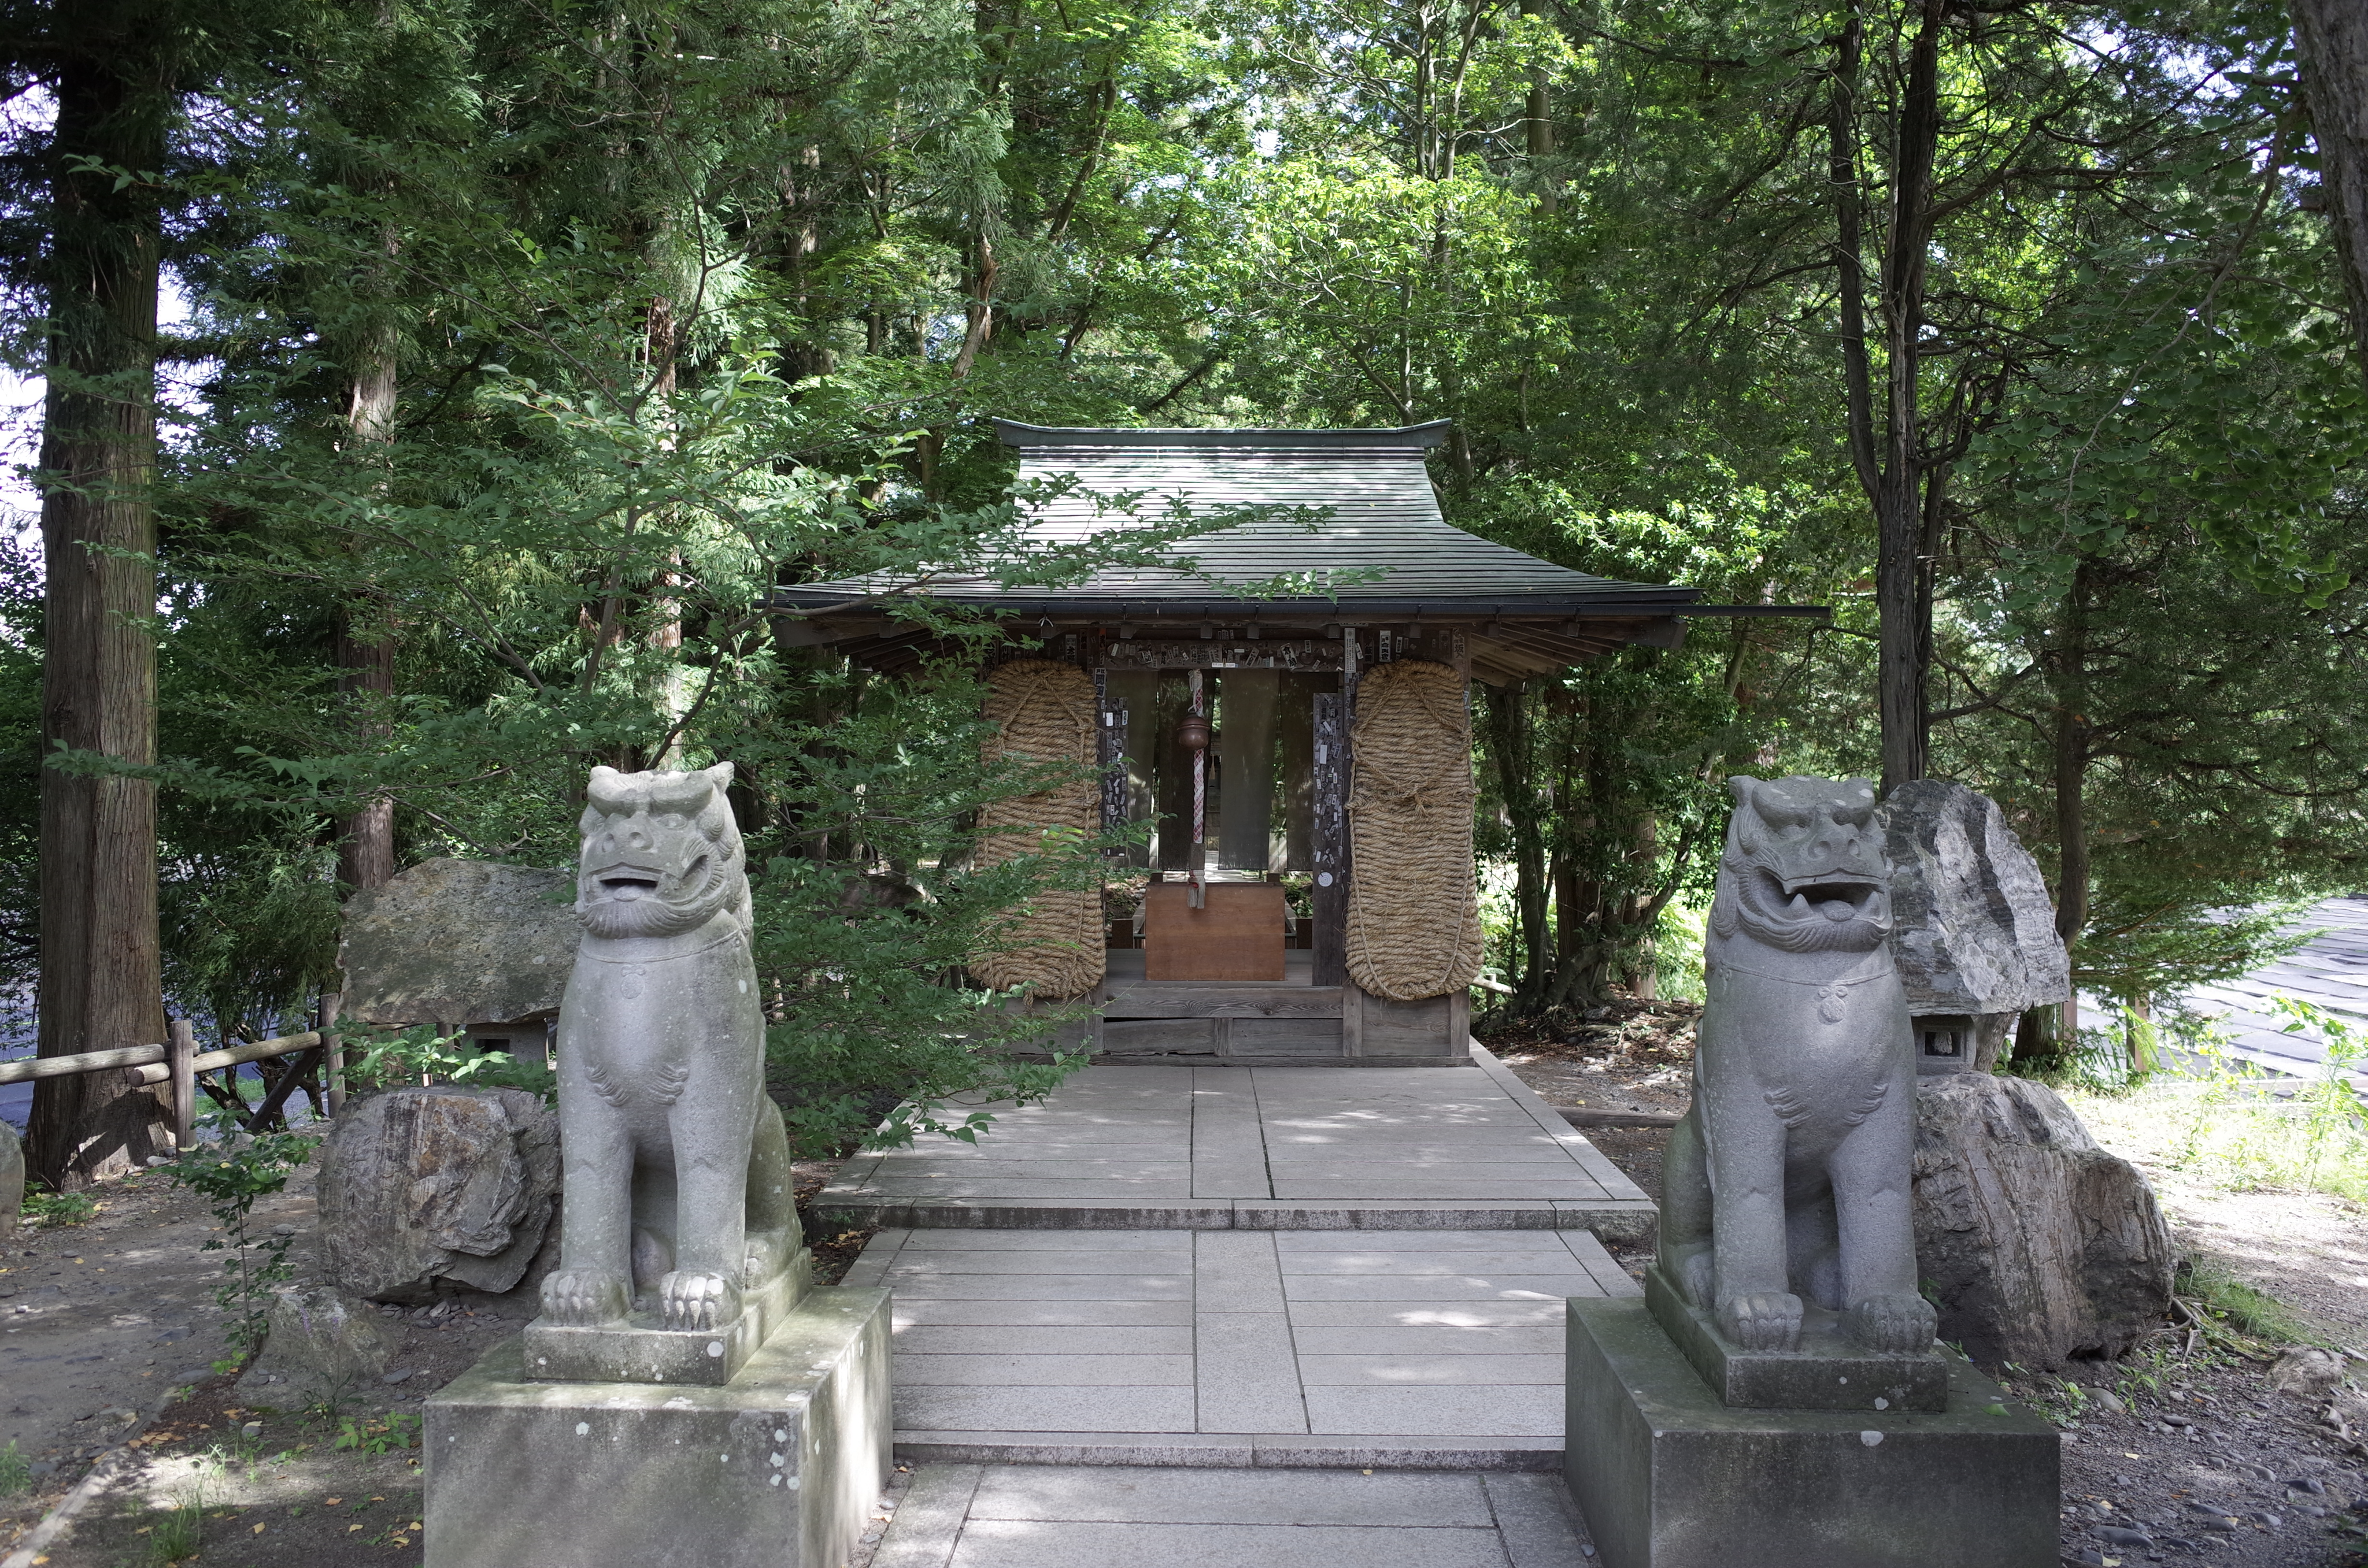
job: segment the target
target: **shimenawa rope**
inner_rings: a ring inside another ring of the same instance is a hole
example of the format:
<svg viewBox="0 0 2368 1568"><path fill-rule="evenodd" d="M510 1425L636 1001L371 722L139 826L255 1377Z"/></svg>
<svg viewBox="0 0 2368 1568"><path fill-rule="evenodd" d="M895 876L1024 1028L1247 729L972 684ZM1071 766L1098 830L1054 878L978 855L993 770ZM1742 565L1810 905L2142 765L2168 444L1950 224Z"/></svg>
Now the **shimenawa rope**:
<svg viewBox="0 0 2368 1568"><path fill-rule="evenodd" d="M998 990L1028 986L1037 997L1058 1000L1081 996L1099 983L1106 970L1099 891L1046 887L997 923L991 949L973 956L970 971L981 983ZM1076 666L1031 658L1011 662L988 672L984 715L1000 728L983 748L982 764L991 774L1007 762L1022 767L1067 761L1091 767L1096 761L1095 696L1091 680ZM1099 826L1099 795L1088 774L1052 789L990 803L981 810L976 863L983 868L1042 851L1055 836L1091 835Z"/></svg>
<svg viewBox="0 0 2368 1568"><path fill-rule="evenodd" d="M1352 980L1367 993L1404 1003L1463 990L1479 974L1484 954L1474 879L1470 722L1463 676L1448 665L1422 660L1400 660L1369 669L1357 687L1349 812L1354 858L1347 921L1347 965Z"/></svg>

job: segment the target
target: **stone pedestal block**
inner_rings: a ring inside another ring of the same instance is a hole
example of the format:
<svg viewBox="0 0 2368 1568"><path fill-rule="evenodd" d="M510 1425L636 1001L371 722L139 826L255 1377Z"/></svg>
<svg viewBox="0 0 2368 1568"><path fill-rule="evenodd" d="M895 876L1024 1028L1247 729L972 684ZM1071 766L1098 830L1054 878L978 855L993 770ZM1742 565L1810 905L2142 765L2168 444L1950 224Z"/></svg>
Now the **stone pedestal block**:
<svg viewBox="0 0 2368 1568"><path fill-rule="evenodd" d="M1950 1395L1950 1362L1936 1351L1917 1355L1884 1354L1865 1350L1844 1332L1840 1314L1807 1302L1799 1350L1748 1352L1726 1339L1709 1314L1687 1302L1656 1264L1646 1271L1645 1298L1648 1311L1688 1361L1726 1404L1735 1406L1837 1411L1946 1410Z"/></svg>
<svg viewBox="0 0 2368 1568"><path fill-rule="evenodd" d="M1733 1409L1721 1402L1637 1300L1575 1300L1569 1302L1565 1475L1608 1568L2053 1568L2058 1563L2059 1437L2044 1420L2008 1403L1997 1386L1962 1361L1952 1361L1948 1408L1943 1412Z"/></svg>
<svg viewBox="0 0 2368 1568"><path fill-rule="evenodd" d="M634 1382L726 1386L795 1307L808 1289L812 1271L811 1250L801 1250L787 1269L746 1294L739 1316L711 1332L666 1330L653 1306L633 1312L626 1324L566 1327L538 1319L524 1329L524 1367L534 1381Z"/></svg>
<svg viewBox="0 0 2368 1568"><path fill-rule="evenodd" d="M888 1291L822 1287L808 1292L727 1386L529 1381L520 1339L508 1339L427 1403L425 1426L426 1561L429 1568L839 1568L859 1538L891 1466Z"/></svg>

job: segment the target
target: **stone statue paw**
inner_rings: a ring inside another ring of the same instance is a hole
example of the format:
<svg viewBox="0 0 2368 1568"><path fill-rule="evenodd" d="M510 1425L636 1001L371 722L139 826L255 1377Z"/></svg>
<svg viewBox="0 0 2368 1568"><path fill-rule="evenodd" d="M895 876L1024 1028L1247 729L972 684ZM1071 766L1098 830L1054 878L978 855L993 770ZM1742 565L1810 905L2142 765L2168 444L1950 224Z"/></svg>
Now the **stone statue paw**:
<svg viewBox="0 0 2368 1568"><path fill-rule="evenodd" d="M1748 1351L1787 1351L1798 1348L1803 1323L1803 1302L1797 1295L1782 1291L1762 1291L1734 1294L1720 1301L1716 1314L1723 1332L1739 1346Z"/></svg>
<svg viewBox="0 0 2368 1568"><path fill-rule="evenodd" d="M1846 1329L1853 1338L1873 1351L1893 1354L1918 1354L1930 1350L1937 1334L1937 1312L1931 1304L1917 1294L1892 1294L1868 1297L1850 1306L1846 1315Z"/></svg>
<svg viewBox="0 0 2368 1568"><path fill-rule="evenodd" d="M583 1269L560 1269L547 1277L541 1287L545 1317L555 1325L584 1327L598 1326L622 1322L627 1316L631 1300L630 1287L622 1278Z"/></svg>
<svg viewBox="0 0 2368 1568"><path fill-rule="evenodd" d="M1674 1276L1675 1281L1689 1301L1698 1307L1708 1307L1714 1300L1714 1262L1710 1247L1704 1244L1686 1250L1679 1258Z"/></svg>
<svg viewBox="0 0 2368 1568"><path fill-rule="evenodd" d="M679 1268L664 1276L660 1289L664 1328L679 1331L712 1331L736 1319L741 1310L740 1290L721 1274Z"/></svg>

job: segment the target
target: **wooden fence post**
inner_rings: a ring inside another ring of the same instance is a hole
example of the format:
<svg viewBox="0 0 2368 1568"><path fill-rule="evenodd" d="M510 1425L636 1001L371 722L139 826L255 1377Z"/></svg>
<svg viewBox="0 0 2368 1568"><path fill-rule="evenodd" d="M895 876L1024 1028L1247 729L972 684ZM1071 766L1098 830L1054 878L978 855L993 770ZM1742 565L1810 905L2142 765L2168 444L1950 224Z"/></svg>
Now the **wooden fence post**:
<svg viewBox="0 0 2368 1568"><path fill-rule="evenodd" d="M167 1075L176 1153L185 1152L191 1146L197 1091L193 1063L195 1046L193 1025L186 1018L176 1018L170 1021L166 1048Z"/></svg>
<svg viewBox="0 0 2368 1568"><path fill-rule="evenodd" d="M340 1117L345 1098L345 1056L342 1035L335 1030L342 1006L342 993L324 993L320 1001L320 1028L324 1049L324 1072L327 1113L333 1121Z"/></svg>

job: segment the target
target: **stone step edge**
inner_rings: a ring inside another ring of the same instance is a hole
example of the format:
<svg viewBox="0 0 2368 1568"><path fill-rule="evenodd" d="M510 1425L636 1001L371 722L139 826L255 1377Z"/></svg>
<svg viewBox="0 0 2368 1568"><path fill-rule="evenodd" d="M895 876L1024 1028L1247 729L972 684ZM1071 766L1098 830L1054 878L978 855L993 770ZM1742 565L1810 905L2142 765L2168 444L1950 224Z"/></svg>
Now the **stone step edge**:
<svg viewBox="0 0 2368 1568"><path fill-rule="evenodd" d="M1554 1199L1536 1203L1338 1201L1302 1204L1282 1200L1186 1200L1138 1205L1085 1200L863 1199L834 1195L825 1190L814 1200L812 1211L818 1223L913 1229L1375 1231L1470 1230L1587 1230L1605 1241L1641 1241L1652 1237L1657 1223L1657 1207L1645 1199Z"/></svg>
<svg viewBox="0 0 2368 1568"><path fill-rule="evenodd" d="M1426 1471L1485 1471L1557 1473L1563 1469L1564 1438L1557 1437L1258 1434L1162 1434L898 1430L893 1437L895 1457L903 1463L988 1463L1092 1466Z"/></svg>

